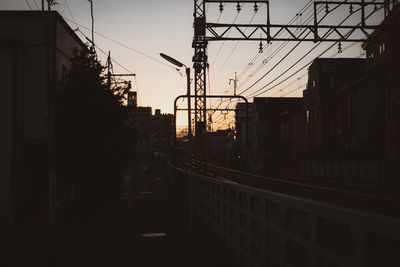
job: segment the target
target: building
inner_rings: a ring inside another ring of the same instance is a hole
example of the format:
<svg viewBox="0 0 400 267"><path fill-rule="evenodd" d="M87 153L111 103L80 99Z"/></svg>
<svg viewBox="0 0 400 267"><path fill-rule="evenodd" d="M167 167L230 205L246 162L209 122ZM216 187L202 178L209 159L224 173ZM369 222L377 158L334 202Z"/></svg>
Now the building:
<svg viewBox="0 0 400 267"><path fill-rule="evenodd" d="M156 154L161 156L165 156L169 155L171 149L173 144L174 132L174 116L171 114L161 114L161 109L156 109L155 114L152 119L153 128L152 141L152 146L153 156L155 152Z"/></svg>
<svg viewBox="0 0 400 267"><path fill-rule="evenodd" d="M253 103L244 103L240 102L236 105L235 116L235 128L236 132L235 147L235 155L242 163L242 165L246 165L248 156L248 150L251 146L251 133L252 113Z"/></svg>
<svg viewBox="0 0 400 267"><path fill-rule="evenodd" d="M0 140L0 220L8 224L13 224L28 214L37 214L44 215L38 219L48 224L49 203L53 204L65 197L62 177L55 172L54 164L54 96L67 72L74 50L82 50L87 49L85 45L57 12L25 11L0 11L0 23L5 26L0 29L0 53L2 80L0 104L0 122L2 130ZM49 191L49 180L51 185Z"/></svg>
<svg viewBox="0 0 400 267"><path fill-rule="evenodd" d="M232 129L229 128L224 130L220 129L214 132L207 132L207 146L208 152L207 150L208 159L212 162L216 162L222 164L233 164L237 167L239 167L236 160L233 159L234 155L234 143L233 141L234 133Z"/></svg>
<svg viewBox="0 0 400 267"><path fill-rule="evenodd" d="M400 104L399 81L400 77L399 62L399 42L400 28L399 4L396 6L382 23L381 28L372 34L372 40L362 45L366 52L367 59L316 59L310 67L308 88L304 92L304 113L306 124L306 137L305 156L306 160L302 165L303 171L307 176L322 177L340 182L391 190L398 186L399 138L400 134L399 125ZM339 80L336 78L339 74L343 77Z"/></svg>
<svg viewBox="0 0 400 267"><path fill-rule="evenodd" d="M263 174L277 176L281 176L281 169L285 167L287 161L293 157L294 153L298 146L298 142L303 142L298 138L301 138L301 129L295 129L300 126L298 120L302 113L303 103L302 98L286 98L262 97L260 98L254 98L252 111L251 136L251 151L248 158L249 166L252 171Z"/></svg>
<svg viewBox="0 0 400 267"><path fill-rule="evenodd" d="M326 143L330 140L323 129L328 128L329 107L332 102L330 98L341 86L359 77L365 73L365 59L341 58L316 58L309 68L309 75L307 89L303 91L304 107L304 115L306 124L305 141L305 146L306 150L315 152L325 148Z"/></svg>
<svg viewBox="0 0 400 267"><path fill-rule="evenodd" d="M128 92L128 110L129 112L127 124L134 128L134 136L132 136L132 141L134 144L134 158L129 167L130 169L134 168L135 177L134 177L136 185L142 183L147 179L145 175L152 171L153 166L161 163L161 159L165 159L169 154L172 147L174 135L174 116L171 114L161 114L161 109L156 109L154 115L152 115L152 108L137 106L137 92Z"/></svg>

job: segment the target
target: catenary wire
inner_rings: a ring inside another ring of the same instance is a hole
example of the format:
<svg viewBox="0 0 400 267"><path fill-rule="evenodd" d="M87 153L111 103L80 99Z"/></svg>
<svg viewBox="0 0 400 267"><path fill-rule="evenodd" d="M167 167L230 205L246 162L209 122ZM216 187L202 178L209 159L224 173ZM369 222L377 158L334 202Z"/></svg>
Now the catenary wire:
<svg viewBox="0 0 400 267"><path fill-rule="evenodd" d="M290 78L295 75L303 69L305 68L312 63L313 60L312 60L305 65L287 78L283 80L271 87L259 93L258 92L260 91L282 76L286 71L280 75L272 81L266 85L249 95L246 97L255 97L260 95L272 89L286 81ZM339 42L334 42L333 44L326 49L320 54L317 56L320 57L328 51L338 43ZM353 14L360 10L361 8L346 17L339 25L341 25ZM370 17L371 15L375 13L375 11L368 16L367 15L366 19ZM355 45L352 44L347 47L347 49L350 48ZM351 30L346 34L347 35L351 33ZM297 64L300 62L298 61L295 63ZM292 68L294 66L291 66L288 68ZM376 0L372 1L373 2Z"/></svg>
<svg viewBox="0 0 400 267"><path fill-rule="evenodd" d="M105 35L98 32L94 31L94 33L101 37L119 45L125 48L141 55L159 63L172 69L173 69L175 72L176 68L164 62L142 52L123 43L115 40ZM88 27L81 25L83 24L76 23L76 25L86 30L91 31ZM73 21L69 19L64 17L64 19L72 23L74 23Z"/></svg>

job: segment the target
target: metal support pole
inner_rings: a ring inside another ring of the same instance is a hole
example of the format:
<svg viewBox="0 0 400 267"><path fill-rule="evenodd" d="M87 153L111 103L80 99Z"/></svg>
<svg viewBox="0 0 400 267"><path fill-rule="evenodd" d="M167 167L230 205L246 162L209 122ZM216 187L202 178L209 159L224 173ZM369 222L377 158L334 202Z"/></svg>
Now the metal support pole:
<svg viewBox="0 0 400 267"><path fill-rule="evenodd" d="M316 43L318 39L318 27L317 10L317 4L318 3L314 2L314 42Z"/></svg>
<svg viewBox="0 0 400 267"><path fill-rule="evenodd" d="M362 0L361 3L361 22L362 26L365 26L365 0Z"/></svg>
<svg viewBox="0 0 400 267"><path fill-rule="evenodd" d="M111 58L110 51L109 51L107 59L107 87L109 91L111 88L111 65L110 67L111 63Z"/></svg>
<svg viewBox="0 0 400 267"><path fill-rule="evenodd" d="M191 124L191 110L190 79L190 68L186 68L187 83L187 87L188 115L188 137L190 149L189 164L189 217L189 233L193 232L193 205L192 184L192 175L193 153L192 133Z"/></svg>
<svg viewBox="0 0 400 267"><path fill-rule="evenodd" d="M188 132L189 142L191 139L192 134L191 125L191 103L190 92L191 94L190 85L190 68L186 68L187 83L187 87L188 105Z"/></svg>
<svg viewBox="0 0 400 267"><path fill-rule="evenodd" d="M229 79L229 84L230 84L232 80L234 83L234 96L236 96L237 84L237 80L238 82L237 77L237 72L235 72L235 78L233 79Z"/></svg>

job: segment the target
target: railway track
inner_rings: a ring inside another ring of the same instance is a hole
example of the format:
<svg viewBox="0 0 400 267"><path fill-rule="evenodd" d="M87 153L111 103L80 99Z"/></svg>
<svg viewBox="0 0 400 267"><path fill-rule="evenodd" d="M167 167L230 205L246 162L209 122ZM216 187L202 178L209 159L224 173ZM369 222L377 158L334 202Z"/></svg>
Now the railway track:
<svg viewBox="0 0 400 267"><path fill-rule="evenodd" d="M232 169L208 163L207 166L207 176L220 179L227 180L241 184L261 189L285 194L301 198L312 199L312 200L366 212L370 212L387 216L400 218L400 200L380 195L373 194L369 192L363 192L351 190L351 188L346 188L346 186L340 187L336 185L332 187L313 184L309 182L301 182L263 176ZM190 161L186 156L177 157L176 165L182 168L188 169L190 165ZM201 174L205 174L203 169L197 167L193 163L192 168L193 172ZM186 147L181 147L181 151L185 151Z"/></svg>

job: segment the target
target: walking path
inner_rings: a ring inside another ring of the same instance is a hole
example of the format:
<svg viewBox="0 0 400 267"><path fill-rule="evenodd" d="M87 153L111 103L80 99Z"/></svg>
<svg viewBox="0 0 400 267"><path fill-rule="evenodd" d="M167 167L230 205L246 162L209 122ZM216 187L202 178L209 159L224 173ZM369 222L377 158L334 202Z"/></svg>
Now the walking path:
<svg viewBox="0 0 400 267"><path fill-rule="evenodd" d="M233 267L238 266L229 254L206 226L196 220L193 233L189 234L187 210L186 206L182 204L183 200L167 182L165 178L153 178L145 190L108 209L103 209L78 224L56 234L49 238L37 236L33 233L23 241L11 243L7 257L10 262L4 266L53 266L62 267L93 266L97 267L136 266L150 267L154 266L201 267L211 266L222 267L226 266Z"/></svg>

